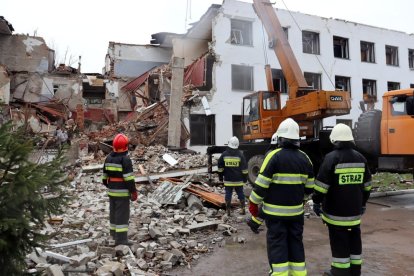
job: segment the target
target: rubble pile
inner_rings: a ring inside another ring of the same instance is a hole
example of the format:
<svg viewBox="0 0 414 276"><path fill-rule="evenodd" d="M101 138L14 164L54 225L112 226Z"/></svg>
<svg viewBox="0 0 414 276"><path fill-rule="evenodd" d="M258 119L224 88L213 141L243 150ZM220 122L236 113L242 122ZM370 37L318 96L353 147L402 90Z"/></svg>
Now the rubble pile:
<svg viewBox="0 0 414 276"><path fill-rule="evenodd" d="M244 238L237 236L237 229L226 223L243 221L244 217L234 217L228 218L223 210L211 205L203 204L203 199L187 191L185 187L195 188L200 185L205 192L210 191L221 198L224 192L222 187L211 187L206 184L200 184L202 177L189 176L184 180L176 180L163 179L156 185L145 184L137 185L139 195L138 202L131 204L131 212L128 236L133 245L119 245L114 248L114 243L109 234L109 201L106 195L106 189L101 183L101 172L93 173L80 173L73 180L67 192L73 198L72 203L68 205L63 215L51 217L45 225L41 232L50 236L44 249L38 248L27 256L28 272L33 273L45 272L49 275L106 275L159 275L167 272L176 266L191 266L192 262L198 260L202 254L211 252L216 245L221 246L225 243L225 236L231 236L239 242L244 244ZM173 185L176 190L160 189L161 193L156 194L157 188L165 184ZM160 196L165 198L172 195L175 199L169 204L161 204Z"/></svg>

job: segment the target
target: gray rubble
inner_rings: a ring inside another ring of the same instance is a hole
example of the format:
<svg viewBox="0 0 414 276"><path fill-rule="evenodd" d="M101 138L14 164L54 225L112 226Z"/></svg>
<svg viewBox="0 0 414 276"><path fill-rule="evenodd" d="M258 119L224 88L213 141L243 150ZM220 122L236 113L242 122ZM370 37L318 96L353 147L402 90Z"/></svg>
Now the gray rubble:
<svg viewBox="0 0 414 276"><path fill-rule="evenodd" d="M67 190L68 196L73 198L63 214L50 218L40 232L51 236L43 249L39 248L27 255L27 271L34 273L44 272L48 275L158 275L162 273L167 273L176 266L187 266L193 261L200 259L202 254L210 252L215 244L222 243L225 235L232 235L237 232L236 228L228 224L228 217L224 216L225 210L205 207L201 199L196 196L180 190L179 199L171 204L162 204L154 199L152 194L162 182L152 185L145 184L137 186L139 197L137 202L132 202L128 238L133 244L129 246L122 245L114 247L114 243L109 234L109 201L106 194L106 189L101 183L101 171L84 173L80 170ZM145 162L163 163L153 156L160 156L153 153L149 150ZM211 187L206 184L202 187L224 195L224 189L220 187ZM198 181L199 176L187 177L187 181ZM171 155L182 163L186 157ZM159 166L169 166L167 163ZM244 242L241 238L238 242Z"/></svg>

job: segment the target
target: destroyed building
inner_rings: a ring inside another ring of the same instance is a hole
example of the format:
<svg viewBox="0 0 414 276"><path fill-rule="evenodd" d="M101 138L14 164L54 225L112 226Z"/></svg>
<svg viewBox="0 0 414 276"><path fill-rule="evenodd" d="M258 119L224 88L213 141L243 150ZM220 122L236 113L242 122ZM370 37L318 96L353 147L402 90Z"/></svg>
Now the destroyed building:
<svg viewBox="0 0 414 276"><path fill-rule="evenodd" d="M286 83L279 63L271 47L274 41L270 41L263 31L261 22L254 11L251 3L232 0L225 0L222 5L212 5L196 23L184 34L156 33L151 43L161 48L170 48L172 52L171 61L175 57L184 58L186 77L194 82L189 86L184 83L184 91L188 92L190 101L184 103L182 110L183 120L190 133L190 138L186 146L203 153L207 145L224 145L233 134L241 139L241 112L242 98L254 91L267 90L264 65L269 63L272 69L274 88L282 93L282 106L288 97ZM381 97L384 92L395 89L413 87L414 67L414 36L403 32L370 26L340 19L327 18L279 9L276 11L296 57L310 87L321 90L342 90L351 92L352 107L351 114L326 118L323 123L326 127L340 122L353 126L361 112L360 102L381 108ZM325 72L320 64L329 69ZM296 28L296 22L301 28Z"/></svg>

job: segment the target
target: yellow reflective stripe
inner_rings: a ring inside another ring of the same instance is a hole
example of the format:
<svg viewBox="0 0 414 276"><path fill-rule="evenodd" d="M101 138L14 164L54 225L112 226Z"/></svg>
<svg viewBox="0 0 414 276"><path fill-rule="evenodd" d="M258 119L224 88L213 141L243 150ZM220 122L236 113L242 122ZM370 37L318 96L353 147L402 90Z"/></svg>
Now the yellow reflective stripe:
<svg viewBox="0 0 414 276"><path fill-rule="evenodd" d="M124 189L109 189L107 193L109 196L120 197L128 197L130 196L129 191L130 190Z"/></svg>
<svg viewBox="0 0 414 276"><path fill-rule="evenodd" d="M245 184L242 182L226 182L225 180L224 185L225 186L242 186Z"/></svg>
<svg viewBox="0 0 414 276"><path fill-rule="evenodd" d="M223 172L224 170L224 168L218 168L218 172Z"/></svg>
<svg viewBox="0 0 414 276"><path fill-rule="evenodd" d="M312 166L313 166L313 164L311 160L307 154L301 150L299 150L300 152L304 154Z"/></svg>
<svg viewBox="0 0 414 276"><path fill-rule="evenodd" d="M108 176L105 172L102 176L102 180L108 179Z"/></svg>
<svg viewBox="0 0 414 276"><path fill-rule="evenodd" d="M128 225L116 225L116 229L114 230L118 233L119 232L127 232L128 230Z"/></svg>
<svg viewBox="0 0 414 276"><path fill-rule="evenodd" d="M263 200L263 197L261 197L258 195L257 194L255 191L252 191L250 195L249 200L256 204L261 204Z"/></svg>
<svg viewBox="0 0 414 276"><path fill-rule="evenodd" d="M135 178L132 174L131 176L125 177L124 176L124 181L134 180Z"/></svg>
<svg viewBox="0 0 414 276"><path fill-rule="evenodd" d="M282 148L277 148L279 149L276 149L267 154L263 162L259 173L262 173L266 167L268 163L273 156L273 155L282 150Z"/></svg>
<svg viewBox="0 0 414 276"><path fill-rule="evenodd" d="M364 184L364 190L366 191L370 191L372 188L372 182L370 181L366 182Z"/></svg>
<svg viewBox="0 0 414 276"><path fill-rule="evenodd" d="M241 159L242 158L238 157L226 156L228 157L224 157L223 159L226 167L238 167L240 165Z"/></svg>
<svg viewBox="0 0 414 276"><path fill-rule="evenodd" d="M361 222L360 216L348 217L342 217L334 216L322 213L321 216L324 221L332 225L341 226L355 226L360 224Z"/></svg>
<svg viewBox="0 0 414 276"><path fill-rule="evenodd" d="M253 216L252 215L252 220L258 224L260 225L264 222L258 218L257 218Z"/></svg>
<svg viewBox="0 0 414 276"><path fill-rule="evenodd" d="M332 258L332 263L330 264L334 267L342 269L350 268L350 258L334 258L336 257Z"/></svg>
<svg viewBox="0 0 414 276"><path fill-rule="evenodd" d="M263 209L262 207L263 212L270 215L279 216L295 216L303 214L304 212L303 204L298 205L294 206L287 206L275 205L264 202L263 205Z"/></svg>
<svg viewBox="0 0 414 276"><path fill-rule="evenodd" d="M362 264L362 260L361 255L350 255L350 260L351 264L356 265L360 265Z"/></svg>
<svg viewBox="0 0 414 276"><path fill-rule="evenodd" d="M116 229L116 225L114 224L110 224L110 230L115 230Z"/></svg>
<svg viewBox="0 0 414 276"><path fill-rule="evenodd" d="M121 172L124 170L121 168L117 167L105 166L105 169L108 171L117 171Z"/></svg>
<svg viewBox="0 0 414 276"><path fill-rule="evenodd" d="M276 184L302 184L306 183L308 176L309 175L299 174L295 174L281 173L277 173L273 175L273 177L272 182Z"/></svg>
<svg viewBox="0 0 414 276"><path fill-rule="evenodd" d="M314 188L315 190L320 192L324 194L326 194L328 191L329 187L330 186L318 180L316 180L315 183Z"/></svg>
<svg viewBox="0 0 414 276"><path fill-rule="evenodd" d="M248 174L248 170L242 170L242 174Z"/></svg>
<svg viewBox="0 0 414 276"><path fill-rule="evenodd" d="M289 262L289 269L292 276L306 276L307 274L306 265L305 267L305 262Z"/></svg>
<svg viewBox="0 0 414 276"><path fill-rule="evenodd" d="M365 168L342 168L338 169L339 168L335 169L335 174L346 173L363 173L365 172Z"/></svg>
<svg viewBox="0 0 414 276"><path fill-rule="evenodd" d="M261 187L266 189L269 188L269 184L271 183L272 179L266 177L260 174L259 174L257 178L256 179L255 184Z"/></svg>
<svg viewBox="0 0 414 276"><path fill-rule="evenodd" d="M288 267L288 262L283 263L273 264L272 265L272 271L271 275L288 275L289 265Z"/></svg>
<svg viewBox="0 0 414 276"><path fill-rule="evenodd" d="M306 188L314 188L315 184L315 178L308 178L305 185Z"/></svg>

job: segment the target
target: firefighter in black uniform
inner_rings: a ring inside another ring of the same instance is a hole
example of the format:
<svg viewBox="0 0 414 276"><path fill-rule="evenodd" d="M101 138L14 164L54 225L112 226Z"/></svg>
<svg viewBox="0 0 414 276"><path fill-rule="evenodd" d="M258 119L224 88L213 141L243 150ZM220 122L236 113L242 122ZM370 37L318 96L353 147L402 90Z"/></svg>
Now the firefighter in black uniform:
<svg viewBox="0 0 414 276"><path fill-rule="evenodd" d="M293 119L289 118L281 122L277 131L279 139L278 142L280 148L274 150L267 154L263 163L249 199L249 210L253 217L260 217L258 205L262 204L261 210L264 214L267 230L267 250L270 269L269 275L273 276L278 275L289 276L287 275L302 276L307 275L303 242L304 210L303 202L305 194L309 194L313 191L314 179L313 166L308 156L303 152L299 150L299 126Z"/></svg>
<svg viewBox="0 0 414 276"><path fill-rule="evenodd" d="M239 141L237 137L231 137L228 143L228 149L222 153L218 161L218 166L219 180L224 182L225 190L225 198L227 215L230 216L231 214L231 202L233 190L234 187L241 205L241 210L240 214L245 215L245 198L243 188L244 183L247 181L247 173L248 173L246 160L242 152L238 149L239 145Z"/></svg>
<svg viewBox="0 0 414 276"><path fill-rule="evenodd" d="M360 227L361 217L365 210L366 203L370 195L371 185L371 174L367 165L367 160L360 153L353 149L354 141L351 128L344 124L337 124L332 130L330 137L331 142L334 144L334 150L326 155L322 164L315 182L314 193L312 197L314 204L313 209L317 215L321 215L324 222L328 227L332 257L331 269L323 275L344 275L348 276L361 275L361 268L362 260L361 255L362 251L361 232Z"/></svg>
<svg viewBox="0 0 414 276"><path fill-rule="evenodd" d="M116 245L123 244L130 245L127 236L130 212L130 201L136 201L138 196L135 184L135 178L133 174L133 169L131 160L128 155L128 138L122 134L117 134L113 141L113 152L108 155L104 164L102 180L104 185L108 188L108 193L110 204L110 234L114 239Z"/></svg>

